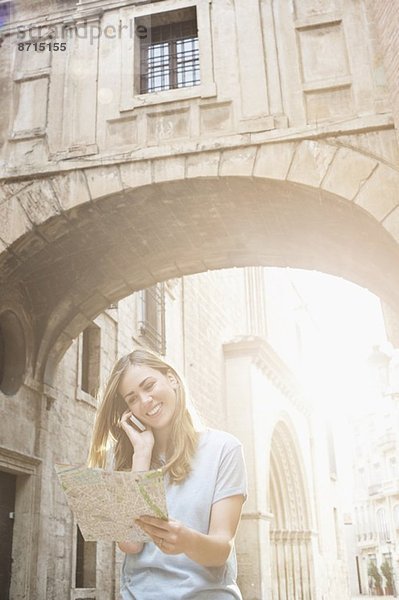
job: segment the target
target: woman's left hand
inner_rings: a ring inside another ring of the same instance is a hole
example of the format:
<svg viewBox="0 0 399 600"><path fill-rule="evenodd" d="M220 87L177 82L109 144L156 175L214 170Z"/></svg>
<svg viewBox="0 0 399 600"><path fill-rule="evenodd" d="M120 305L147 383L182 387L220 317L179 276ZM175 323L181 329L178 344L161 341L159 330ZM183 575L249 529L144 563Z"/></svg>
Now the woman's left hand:
<svg viewBox="0 0 399 600"><path fill-rule="evenodd" d="M143 516L135 521L152 539L161 551L166 554L174 555L187 552L186 550L190 543L191 534L191 530L180 522L170 519L166 521L155 517Z"/></svg>

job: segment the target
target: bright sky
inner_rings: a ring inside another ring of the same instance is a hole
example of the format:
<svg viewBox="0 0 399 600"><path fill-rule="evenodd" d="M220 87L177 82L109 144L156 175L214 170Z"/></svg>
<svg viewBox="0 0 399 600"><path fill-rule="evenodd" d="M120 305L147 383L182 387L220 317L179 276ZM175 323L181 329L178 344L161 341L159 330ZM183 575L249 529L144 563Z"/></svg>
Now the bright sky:
<svg viewBox="0 0 399 600"><path fill-rule="evenodd" d="M284 272L299 294L311 317L309 328L304 329L308 334L308 345L305 352L307 358L303 381L320 400L320 391L327 405L326 410L334 412L362 412L376 403L376 394L367 360L374 345L386 342L386 337L380 302L376 296L367 290L343 279L317 272L295 269L278 270Z"/></svg>

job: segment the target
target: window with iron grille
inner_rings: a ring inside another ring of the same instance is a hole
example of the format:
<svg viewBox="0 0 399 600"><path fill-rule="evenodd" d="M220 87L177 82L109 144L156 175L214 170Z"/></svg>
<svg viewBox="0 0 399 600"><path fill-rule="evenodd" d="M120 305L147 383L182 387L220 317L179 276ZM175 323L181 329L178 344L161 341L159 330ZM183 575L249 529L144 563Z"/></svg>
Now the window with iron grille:
<svg viewBox="0 0 399 600"><path fill-rule="evenodd" d="M196 11L195 6L186 9L153 15L144 27L145 33L141 38L140 45L140 93L147 93L193 86L200 84L199 44L198 37Z"/></svg>
<svg viewBox="0 0 399 600"><path fill-rule="evenodd" d="M153 350L159 354L164 355L166 351L165 328L165 293L164 284L161 283L141 291L140 293L141 307L141 318L138 324L139 328L140 342L144 345Z"/></svg>

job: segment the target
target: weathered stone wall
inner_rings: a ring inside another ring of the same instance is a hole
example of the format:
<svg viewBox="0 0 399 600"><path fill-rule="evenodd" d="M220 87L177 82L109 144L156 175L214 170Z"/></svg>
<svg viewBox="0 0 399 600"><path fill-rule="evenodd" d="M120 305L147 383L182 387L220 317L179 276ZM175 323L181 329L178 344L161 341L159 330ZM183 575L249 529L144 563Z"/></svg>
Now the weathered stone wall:
<svg viewBox="0 0 399 600"><path fill-rule="evenodd" d="M398 136L399 126L399 7L397 3L389 0L381 0L378 2L369 2L369 9L375 19L376 26L378 33L378 41L381 45L382 51L381 53L387 78L393 115Z"/></svg>
<svg viewBox="0 0 399 600"><path fill-rule="evenodd" d="M376 78L378 56L373 41L373 28L362 3L330 0L321 3L305 0L295 2L292 10L286 1L272 4L254 2L253 10L248 10L248 2L237 2L235 7L226 0L197 5L200 43L201 84L195 87L169 91L163 98L157 94L137 95L134 77L134 20L157 11L185 6L181 0L164 0L153 5L139 2L134 6L117 7L101 2L62 3L53 7L50 22L59 41L66 41L66 52L53 52L50 66L50 52L17 51L17 41L29 39L29 25L34 33L43 23L40 7L35 14L19 2L12 25L7 29L1 53L2 71L5 86L0 135L6 141L3 152L8 174L35 172L51 165L51 170L68 169L91 156L90 163L95 164L97 158L133 152L144 158L159 153L160 148L176 144L183 150L188 140L206 139L210 142L249 132L272 136L274 131L307 127L307 133L334 122L342 124L361 117L390 112L382 78ZM17 30L16 26L26 27L25 39ZM227 47L237 48L237 52L225 53ZM388 24L394 30L394 19ZM384 17L387 23L391 12ZM252 41L248 45L248 31Z"/></svg>
<svg viewBox="0 0 399 600"><path fill-rule="evenodd" d="M222 270L184 278L184 324L186 379L192 394L194 404L199 414L208 426L223 428L226 422L225 394L222 373L224 364L222 344L234 336L245 333L245 305L243 273L239 271Z"/></svg>

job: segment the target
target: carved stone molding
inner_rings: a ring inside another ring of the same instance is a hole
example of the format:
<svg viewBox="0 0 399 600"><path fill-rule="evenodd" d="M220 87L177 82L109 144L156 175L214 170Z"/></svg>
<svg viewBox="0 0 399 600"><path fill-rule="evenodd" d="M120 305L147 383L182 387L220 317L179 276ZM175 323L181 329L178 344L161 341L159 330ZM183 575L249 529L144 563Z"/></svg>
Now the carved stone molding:
<svg viewBox="0 0 399 600"><path fill-rule="evenodd" d="M302 412L308 416L309 412L308 408L305 403L299 384L293 374L273 348L264 338L256 336L237 336L232 341L223 345L225 355L248 355L252 357L252 361L283 394Z"/></svg>

